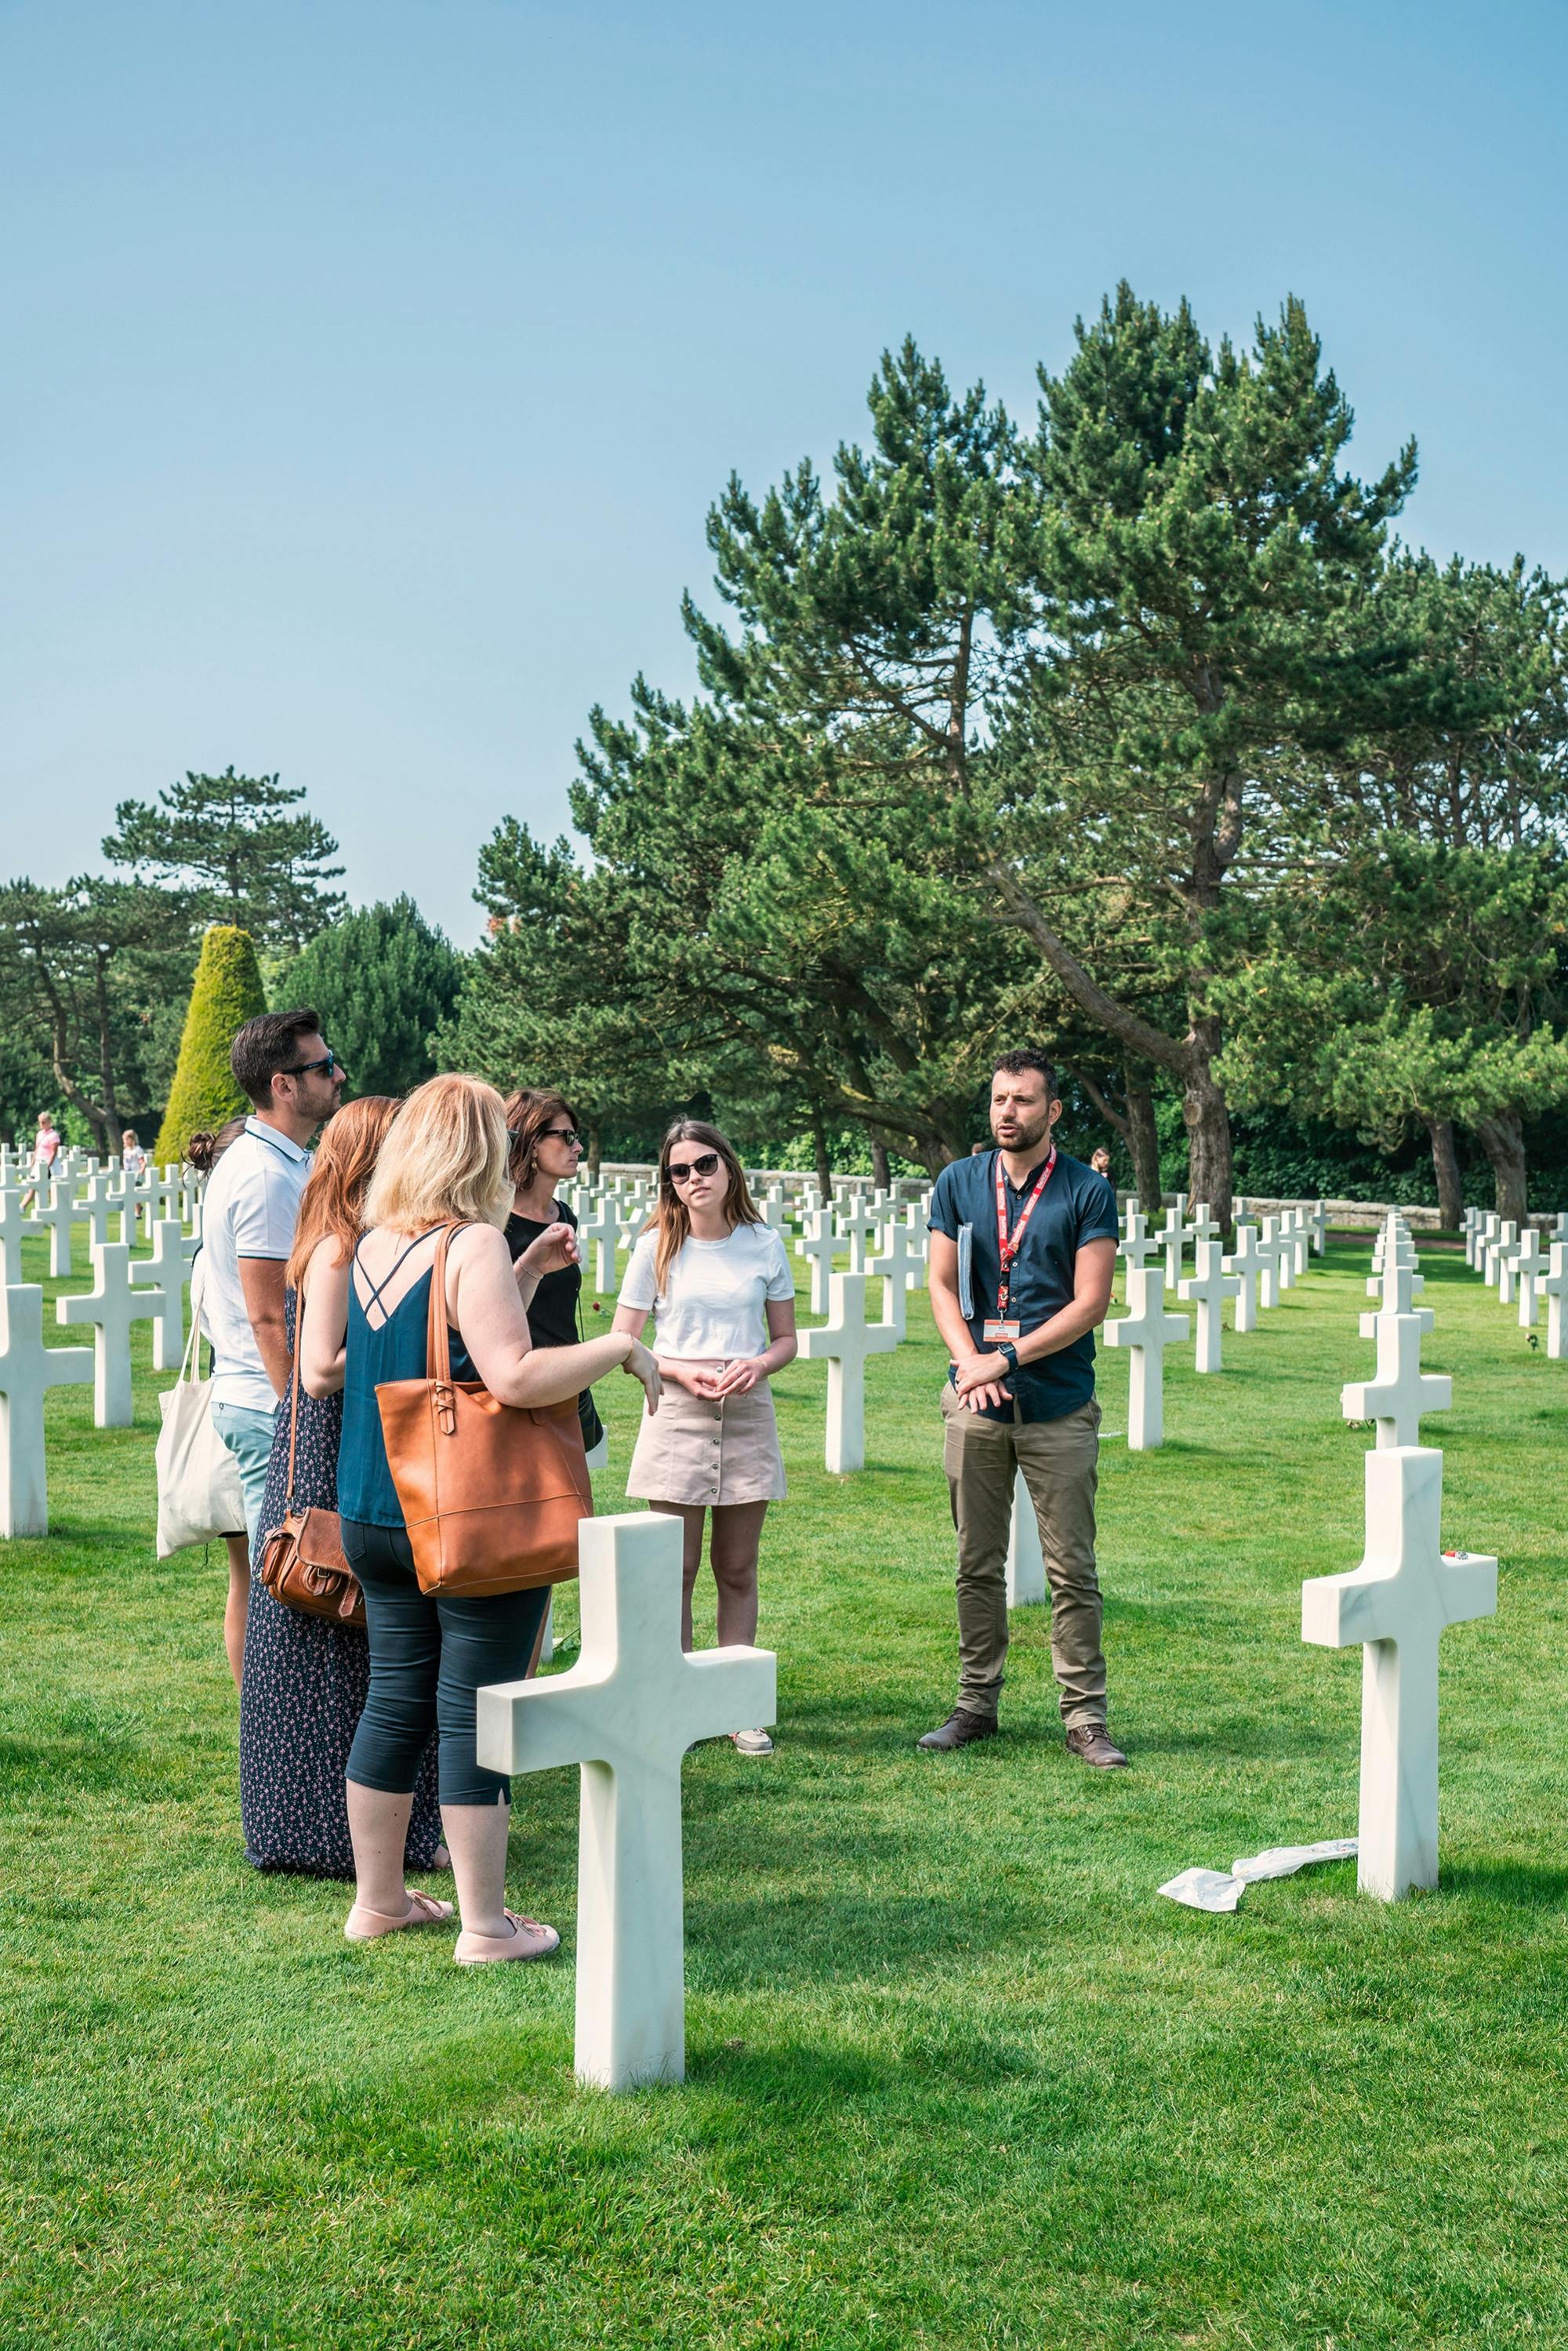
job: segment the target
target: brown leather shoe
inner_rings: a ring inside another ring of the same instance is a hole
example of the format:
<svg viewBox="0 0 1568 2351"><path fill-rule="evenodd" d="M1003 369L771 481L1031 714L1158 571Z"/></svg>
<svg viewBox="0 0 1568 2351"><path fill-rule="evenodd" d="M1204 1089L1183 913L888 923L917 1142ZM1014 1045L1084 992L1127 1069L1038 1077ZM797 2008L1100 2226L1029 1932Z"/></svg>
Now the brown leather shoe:
<svg viewBox="0 0 1568 2351"><path fill-rule="evenodd" d="M1069 1751L1089 1765L1100 1768L1125 1768L1128 1759L1110 1739L1103 1724L1091 1723L1075 1727L1066 1731L1066 1745Z"/></svg>
<svg viewBox="0 0 1568 2351"><path fill-rule="evenodd" d="M934 1751L954 1750L997 1734L998 1726L995 1717L983 1717L958 1707L945 1723L924 1735L916 1743L920 1749Z"/></svg>

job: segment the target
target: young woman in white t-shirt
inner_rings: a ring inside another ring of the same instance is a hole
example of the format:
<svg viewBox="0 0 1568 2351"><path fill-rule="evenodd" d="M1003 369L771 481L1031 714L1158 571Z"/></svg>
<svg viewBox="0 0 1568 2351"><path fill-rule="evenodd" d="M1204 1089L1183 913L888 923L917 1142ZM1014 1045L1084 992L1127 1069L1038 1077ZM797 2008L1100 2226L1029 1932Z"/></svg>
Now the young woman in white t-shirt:
<svg viewBox="0 0 1568 2351"><path fill-rule="evenodd" d="M615 1328L640 1338L651 1310L656 1316L653 1349L665 1386L658 1414L644 1414L629 1475L628 1493L680 1517L685 1529L683 1644L693 1646L692 1599L701 1563L706 1513L712 1511L710 1559L717 1592L718 1644L753 1644L758 1625L758 1556L768 1503L785 1497L786 1486L768 1378L797 1354L793 1277L780 1236L764 1223L750 1196L739 1161L723 1134L707 1123L685 1119L671 1128L660 1150L657 1206L633 1251L616 1309ZM737 1749L750 1755L772 1752L766 1730L735 1733Z"/></svg>

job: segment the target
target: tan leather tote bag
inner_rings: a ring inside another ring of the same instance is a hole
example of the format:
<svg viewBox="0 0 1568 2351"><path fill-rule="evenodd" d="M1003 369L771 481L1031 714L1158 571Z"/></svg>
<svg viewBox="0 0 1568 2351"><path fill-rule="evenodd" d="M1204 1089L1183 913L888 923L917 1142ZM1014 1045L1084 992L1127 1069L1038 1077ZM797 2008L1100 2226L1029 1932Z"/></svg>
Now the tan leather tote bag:
<svg viewBox="0 0 1568 2351"><path fill-rule="evenodd" d="M437 1243L432 1269L425 1378L382 1383L375 1389L390 1468L401 1503L420 1586L425 1593L500 1594L569 1580L578 1573L578 1527L594 1510L575 1397L549 1407L516 1408L497 1401L482 1384L452 1380L444 1275L449 1244L461 1224L445 1228Z"/></svg>
<svg viewBox="0 0 1568 2351"><path fill-rule="evenodd" d="M320 1506L297 1510L294 1491L300 1374L299 1363L305 1307L302 1295L298 1299L294 1357L291 1368L289 1446L285 1514L281 1525L264 1535L258 1569L263 1585L279 1603L304 1613L325 1616L364 1629L366 1621L363 1593L341 1549L340 1515Z"/></svg>

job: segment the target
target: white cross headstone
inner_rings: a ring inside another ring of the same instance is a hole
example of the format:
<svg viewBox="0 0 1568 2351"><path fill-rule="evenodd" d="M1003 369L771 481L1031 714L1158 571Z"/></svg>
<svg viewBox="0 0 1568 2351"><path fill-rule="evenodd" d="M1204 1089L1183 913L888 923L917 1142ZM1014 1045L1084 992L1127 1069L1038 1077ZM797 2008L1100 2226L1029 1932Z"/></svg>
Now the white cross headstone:
<svg viewBox="0 0 1568 2351"><path fill-rule="evenodd" d="M1128 1446L1130 1450L1154 1449L1163 1445L1163 1358L1166 1345L1186 1341L1189 1331L1189 1317L1164 1311L1164 1276L1158 1266L1128 1270L1128 1315L1124 1319L1104 1323L1103 1335L1107 1345L1132 1349L1129 1372Z"/></svg>
<svg viewBox="0 0 1568 2351"><path fill-rule="evenodd" d="M1306 1213L1312 1253L1321 1256L1324 1254L1326 1243L1327 1214L1323 1201L1320 1198L1309 1207Z"/></svg>
<svg viewBox="0 0 1568 2351"><path fill-rule="evenodd" d="M870 1323L865 1319L866 1274L834 1272L830 1279L831 1313L828 1322L800 1333L799 1354L807 1361L829 1361L825 1459L828 1472L840 1474L860 1469L864 1464L864 1382L867 1359L892 1351L898 1343L897 1332L886 1322Z"/></svg>
<svg viewBox="0 0 1568 2351"><path fill-rule="evenodd" d="M1304 1208L1297 1207L1289 1212L1288 1232L1293 1253L1292 1265L1293 1278L1300 1280L1306 1273L1311 1237Z"/></svg>
<svg viewBox="0 0 1568 2351"><path fill-rule="evenodd" d="M772 1724L776 1716L776 1656L739 1645L685 1655L681 1648L682 1532L678 1520L653 1511L590 1520L580 1530L581 1637L578 1661L566 1674L484 1688L476 1694L477 1756L484 1767L511 1774L578 1764L580 1776L575 2067L579 2081L615 2092L685 2077L684 1924L681 1771L683 1755L697 1740Z"/></svg>
<svg viewBox="0 0 1568 2351"><path fill-rule="evenodd" d="M1166 1256L1166 1287L1174 1293L1181 1277L1185 1243L1187 1235L1185 1221L1186 1196L1178 1193L1176 1196L1175 1205L1167 1211L1165 1224L1157 1238Z"/></svg>
<svg viewBox="0 0 1568 2351"><path fill-rule="evenodd" d="M89 1250L107 1245L109 1219L116 1211L117 1204L110 1189L110 1178L106 1175L99 1174L91 1177L78 1200L75 1212L78 1221L86 1223L89 1229Z"/></svg>
<svg viewBox="0 0 1568 2351"><path fill-rule="evenodd" d="M856 1276L863 1275L866 1270L866 1241L877 1233L879 1220L864 1201L857 1197L848 1213L840 1217L837 1237L840 1243L848 1240L850 1250L850 1273Z"/></svg>
<svg viewBox="0 0 1568 2351"><path fill-rule="evenodd" d="M1425 1290L1425 1277L1416 1271L1412 1263L1398 1260L1390 1256L1381 1270L1368 1278L1365 1285L1366 1294L1379 1299L1381 1310L1403 1313L1412 1311L1413 1300Z"/></svg>
<svg viewBox="0 0 1568 2351"><path fill-rule="evenodd" d="M1467 1266L1473 1267L1475 1259L1475 1249L1479 1212L1473 1206L1467 1206L1463 1212L1460 1229Z"/></svg>
<svg viewBox="0 0 1568 2351"><path fill-rule="evenodd" d="M1568 1353L1568 1322L1563 1313L1564 1296L1568 1294L1568 1242L1553 1240L1550 1249L1550 1272L1539 1278L1538 1290L1548 1301L1548 1328L1546 1353L1550 1360L1563 1360Z"/></svg>
<svg viewBox="0 0 1568 2351"><path fill-rule="evenodd" d="M38 1285L0 1285L0 1537L43 1535L48 1531L44 1399L50 1387L87 1383L93 1376L93 1357L86 1348L47 1348L43 1340L43 1290Z"/></svg>
<svg viewBox="0 0 1568 2351"><path fill-rule="evenodd" d="M1502 1250L1511 1246L1516 1237L1516 1228L1512 1220L1493 1219L1493 1229L1489 1232L1483 1248L1483 1277L1489 1288L1497 1286L1500 1277L1500 1259Z"/></svg>
<svg viewBox="0 0 1568 2351"><path fill-rule="evenodd" d="M920 1256L911 1253L909 1244L913 1237L905 1225L891 1218L884 1228L884 1244L882 1253L868 1260L868 1275L883 1279L883 1323L893 1327L901 1341L906 1334L906 1306L909 1270L920 1266Z"/></svg>
<svg viewBox="0 0 1568 2351"><path fill-rule="evenodd" d="M94 1336L95 1426L101 1427L129 1426L133 1423L131 1335L132 1322L160 1314L164 1301L157 1290L132 1289L130 1277L130 1248L124 1241L93 1246L94 1290L57 1300L57 1321L64 1327L92 1326Z"/></svg>
<svg viewBox="0 0 1568 2351"><path fill-rule="evenodd" d="M910 1253L910 1263L905 1286L912 1290L925 1287L929 1254L929 1241L927 1227L928 1208L912 1203L905 1211L904 1226L908 1238L906 1245Z"/></svg>
<svg viewBox="0 0 1568 2351"><path fill-rule="evenodd" d="M1538 1319L1540 1281L1550 1262L1542 1249L1540 1232L1532 1226L1526 1228L1518 1246L1515 1262L1519 1302L1518 1320L1521 1328L1531 1329Z"/></svg>
<svg viewBox="0 0 1568 2351"><path fill-rule="evenodd" d="M1162 1246L1161 1240L1149 1233L1145 1217L1134 1205L1126 1213L1124 1236L1119 1246L1117 1254L1125 1259L1130 1271L1142 1271L1150 1258L1158 1253Z"/></svg>
<svg viewBox="0 0 1568 2351"><path fill-rule="evenodd" d="M1222 1244L1216 1238L1199 1238L1195 1244L1196 1274L1179 1282L1179 1301L1196 1305L1196 1369L1199 1374L1217 1373L1222 1369L1222 1308L1225 1298L1239 1298L1242 1286L1240 1275L1222 1271Z"/></svg>
<svg viewBox="0 0 1568 2351"><path fill-rule="evenodd" d="M1240 1284L1236 1301L1233 1330L1240 1335L1254 1332L1258 1324L1259 1291L1260 1279L1270 1262L1264 1256L1257 1226L1241 1223L1239 1218L1236 1230L1236 1245L1232 1253L1222 1259L1223 1270L1239 1278Z"/></svg>
<svg viewBox="0 0 1568 2351"><path fill-rule="evenodd" d="M772 1191L766 1195L758 1205L764 1225L770 1230L783 1232L788 1223L788 1210L781 1194Z"/></svg>
<svg viewBox="0 0 1568 2351"><path fill-rule="evenodd" d="M829 1282L837 1245L831 1208L820 1207L807 1213L803 1237L795 1242L796 1255L808 1262L810 1271L810 1311L814 1315L824 1315L829 1309Z"/></svg>
<svg viewBox="0 0 1568 2351"><path fill-rule="evenodd" d="M586 1269L591 1244L596 1253L593 1287L600 1295L613 1293L616 1284L616 1254L620 1238L620 1224L614 1201L607 1196L601 1204L596 1214L579 1224L578 1243Z"/></svg>
<svg viewBox="0 0 1568 2351"><path fill-rule="evenodd" d="M22 1281L21 1244L24 1234L37 1231L36 1220L23 1210L27 1190L24 1186L6 1181L0 1184L0 1286Z"/></svg>
<svg viewBox="0 0 1568 2351"><path fill-rule="evenodd" d="M1521 1238L1517 1227L1511 1223L1504 1223L1502 1238L1496 1252L1495 1266L1500 1302L1506 1305L1514 1303L1517 1263L1521 1244Z"/></svg>
<svg viewBox="0 0 1568 2351"><path fill-rule="evenodd" d="M1283 1286L1282 1260L1290 1247L1278 1229L1278 1217L1263 1218L1257 1251L1259 1262L1258 1285L1258 1301L1260 1311L1270 1311L1279 1305Z"/></svg>
<svg viewBox="0 0 1568 2351"><path fill-rule="evenodd" d="M1048 1598L1046 1576L1037 1514L1021 1468L1016 1471L1014 1495L1006 1565L1006 1597L1008 1606L1040 1604Z"/></svg>
<svg viewBox="0 0 1568 2351"><path fill-rule="evenodd" d="M41 1186L30 1222L39 1232L47 1231L50 1240L49 1273L52 1280L69 1279L73 1271L72 1233L78 1217L73 1196L74 1184L68 1180Z"/></svg>
<svg viewBox="0 0 1568 2351"><path fill-rule="evenodd" d="M1352 1573L1307 1580L1302 1585L1302 1639L1330 1648L1364 1644L1362 1734L1358 1837L1358 1883L1362 1891L1386 1901L1399 1900L1411 1887L1435 1889L1437 1880L1438 1646L1446 1626L1496 1613L1497 1560L1468 1553L1443 1554L1441 1545L1442 1453L1435 1449L1403 1447L1365 1455L1365 1553Z"/></svg>
<svg viewBox="0 0 1568 2351"><path fill-rule="evenodd" d="M179 1370L184 1351L184 1289L197 1248L196 1240L186 1238L177 1218L161 1219L152 1228L152 1255L131 1260L131 1280L133 1287L153 1289L160 1299L152 1333L152 1366L159 1371Z"/></svg>
<svg viewBox="0 0 1568 2351"><path fill-rule="evenodd" d="M1195 1246L1201 1241L1222 1238L1222 1228L1213 1217L1207 1202L1200 1202L1195 1205L1186 1230Z"/></svg>
<svg viewBox="0 0 1568 2351"><path fill-rule="evenodd" d="M1419 1446L1418 1423L1424 1415L1450 1408L1452 1383L1449 1375L1424 1374L1420 1368L1422 1318L1416 1312L1403 1314L1384 1312L1370 1318L1376 1344L1376 1371L1371 1382L1346 1384L1342 1390L1342 1414L1349 1420L1375 1419L1378 1449L1393 1449Z"/></svg>

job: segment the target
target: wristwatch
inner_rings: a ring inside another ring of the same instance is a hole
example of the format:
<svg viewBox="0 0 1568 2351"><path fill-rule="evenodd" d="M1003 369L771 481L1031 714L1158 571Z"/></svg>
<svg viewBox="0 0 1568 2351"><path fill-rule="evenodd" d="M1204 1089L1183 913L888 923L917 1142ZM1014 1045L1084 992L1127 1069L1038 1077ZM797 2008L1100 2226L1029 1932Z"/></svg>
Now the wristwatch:
<svg viewBox="0 0 1568 2351"><path fill-rule="evenodd" d="M1016 1345L1009 1341L1003 1340L996 1343L996 1350L1004 1359L1009 1372L1015 1372L1019 1368L1019 1358Z"/></svg>

